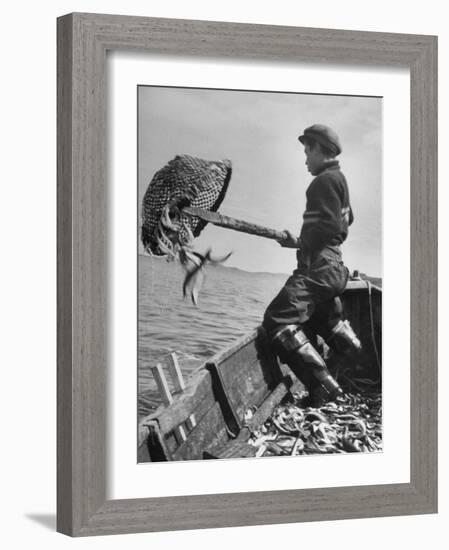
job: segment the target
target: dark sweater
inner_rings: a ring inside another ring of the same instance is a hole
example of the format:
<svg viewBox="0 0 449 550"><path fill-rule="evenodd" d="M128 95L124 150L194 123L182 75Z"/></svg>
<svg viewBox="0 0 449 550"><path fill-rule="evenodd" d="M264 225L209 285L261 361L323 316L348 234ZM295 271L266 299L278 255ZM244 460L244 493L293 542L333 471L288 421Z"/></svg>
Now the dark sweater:
<svg viewBox="0 0 449 550"><path fill-rule="evenodd" d="M306 192L307 203L303 218L303 223L300 235L300 248L306 251L318 251L328 245L339 245L346 239L349 225L353 223L354 218L350 204L348 187L345 177L340 170L339 162L335 160L327 163L323 169L310 184Z"/></svg>

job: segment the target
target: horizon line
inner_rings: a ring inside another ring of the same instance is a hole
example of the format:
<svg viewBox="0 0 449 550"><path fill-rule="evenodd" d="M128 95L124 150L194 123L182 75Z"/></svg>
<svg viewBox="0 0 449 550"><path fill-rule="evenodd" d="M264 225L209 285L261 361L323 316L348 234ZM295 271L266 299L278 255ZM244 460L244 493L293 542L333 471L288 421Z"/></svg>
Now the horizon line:
<svg viewBox="0 0 449 550"><path fill-rule="evenodd" d="M259 270L253 271L232 265L228 265L220 264L219 266L211 265L211 267L221 267L227 269L234 269L242 272L254 274L280 275L289 277L291 273L282 272L264 271ZM165 260L165 256L151 256L144 252L145 253L138 252L138 256L139 256L151 259L161 260ZM370 275L363 271L358 269L359 274L368 277L383 280L383 277L380 275ZM176 262L179 263L179 259L175 259Z"/></svg>

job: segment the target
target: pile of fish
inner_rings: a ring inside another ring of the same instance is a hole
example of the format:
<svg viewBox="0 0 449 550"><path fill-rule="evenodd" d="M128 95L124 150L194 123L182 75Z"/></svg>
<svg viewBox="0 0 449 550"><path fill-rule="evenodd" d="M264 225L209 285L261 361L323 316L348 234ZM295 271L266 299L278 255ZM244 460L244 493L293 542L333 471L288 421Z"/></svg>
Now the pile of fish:
<svg viewBox="0 0 449 550"><path fill-rule="evenodd" d="M248 442L258 448L256 456L267 456L325 454L355 452L374 452L382 450L382 426L381 393L347 393L333 402L329 402L319 408L305 407L300 406L305 396L299 396L291 403L285 403L278 406L270 417L259 430L253 432Z"/></svg>

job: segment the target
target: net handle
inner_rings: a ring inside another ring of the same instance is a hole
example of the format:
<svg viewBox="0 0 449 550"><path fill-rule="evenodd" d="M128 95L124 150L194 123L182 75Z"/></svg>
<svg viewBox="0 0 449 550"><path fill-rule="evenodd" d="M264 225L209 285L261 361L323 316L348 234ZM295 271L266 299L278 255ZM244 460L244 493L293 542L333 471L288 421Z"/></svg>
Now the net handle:
<svg viewBox="0 0 449 550"><path fill-rule="evenodd" d="M203 220L218 226L249 234L271 239L282 242L288 238L288 233L285 231L280 231L269 228L242 220L234 218L215 212L192 206L187 206L181 209L182 213L183 213L193 217L197 217Z"/></svg>

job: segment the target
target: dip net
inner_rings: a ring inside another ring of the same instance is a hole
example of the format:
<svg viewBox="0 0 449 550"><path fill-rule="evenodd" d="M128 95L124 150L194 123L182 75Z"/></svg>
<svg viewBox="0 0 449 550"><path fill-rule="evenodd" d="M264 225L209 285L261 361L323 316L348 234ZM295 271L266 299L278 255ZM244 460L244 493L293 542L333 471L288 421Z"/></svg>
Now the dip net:
<svg viewBox="0 0 449 550"><path fill-rule="evenodd" d="M227 160L219 161L210 161L188 155L178 155L156 173L150 182L143 198L141 216L142 220L141 231L141 239L146 251L151 254L158 256L164 256L173 250L173 234L168 236L161 221L168 205L175 203L179 206L194 206L209 210L216 211L222 202L228 187L232 172L231 162ZM181 209L179 218L175 220L176 228L175 235L177 243L181 246L200 234L207 222L198 218L183 214Z"/></svg>

